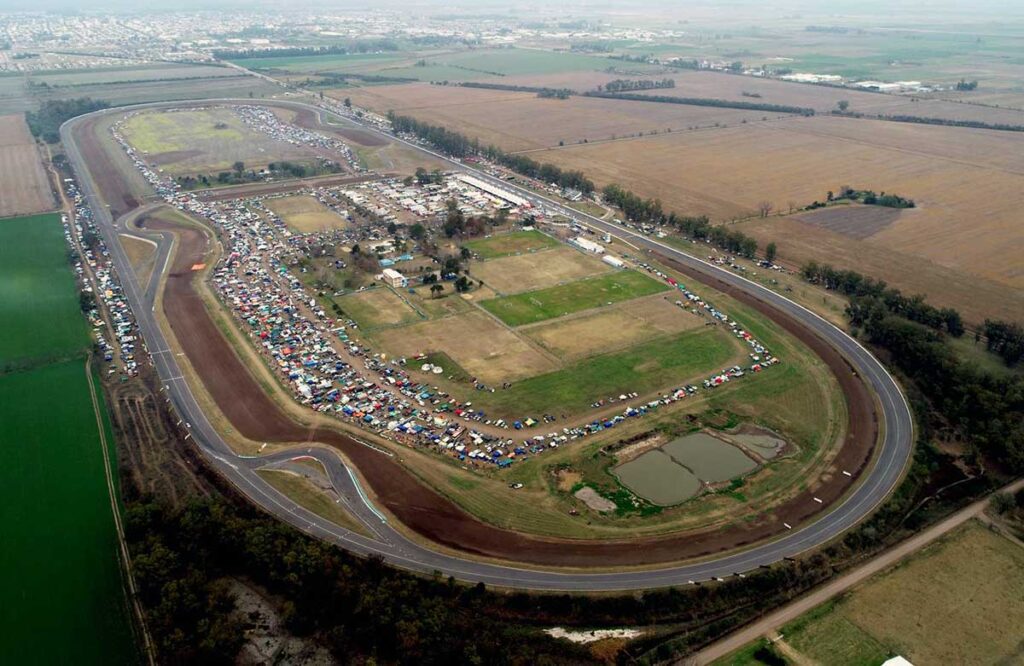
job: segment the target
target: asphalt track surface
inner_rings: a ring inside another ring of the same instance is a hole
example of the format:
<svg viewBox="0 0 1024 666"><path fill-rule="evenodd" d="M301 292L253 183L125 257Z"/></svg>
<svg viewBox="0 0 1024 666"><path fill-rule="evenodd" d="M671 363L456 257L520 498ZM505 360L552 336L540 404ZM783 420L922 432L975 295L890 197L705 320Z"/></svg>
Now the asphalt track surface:
<svg viewBox="0 0 1024 666"><path fill-rule="evenodd" d="M255 504L306 533L363 555L378 555L394 565L422 573L441 572L461 580L520 589L586 591L612 591L675 586L733 576L807 552L838 537L873 511L898 484L912 454L913 430L911 411L897 383L874 356L848 335L814 313L779 294L730 271L691 256L655 240L566 207L550 199L479 172L428 149L346 118L339 121L399 142L518 194L542 207L624 239L634 245L664 255L676 263L761 300L798 321L836 349L876 395L883 422L882 438L874 457L853 488L828 511L770 541L701 561L630 571L587 572L518 567L514 565L480 561L430 549L409 539L392 527L381 512L375 508L353 474L332 449L315 446L255 458L236 455L211 425L188 385L154 314L161 272L155 269L149 284L140 286L117 236L119 225L97 194L91 172L76 143L72 130L91 116L123 112L131 108L153 108L222 103L254 104L254 100L204 100L193 102L160 103L110 109L73 119L60 128L63 143L107 246L168 398L207 461ZM378 537L370 539L328 522L286 498L255 473L261 466L293 458L299 454L320 460L346 507ZM171 235L150 234L159 246L156 266L165 270L172 247ZM322 109L299 102L267 100L270 104L314 111L324 124Z"/></svg>

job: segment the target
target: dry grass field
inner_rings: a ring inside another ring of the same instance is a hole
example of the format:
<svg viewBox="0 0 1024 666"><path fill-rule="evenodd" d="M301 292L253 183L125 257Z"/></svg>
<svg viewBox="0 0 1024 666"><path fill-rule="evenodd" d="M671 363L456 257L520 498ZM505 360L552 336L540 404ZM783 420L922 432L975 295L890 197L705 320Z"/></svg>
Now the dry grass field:
<svg viewBox="0 0 1024 666"><path fill-rule="evenodd" d="M675 305L672 300L663 295L656 295L617 304L600 310L524 327L519 331L562 359L575 359L625 348L660 336L678 333L704 325L704 319Z"/></svg>
<svg viewBox="0 0 1024 666"><path fill-rule="evenodd" d="M482 311L473 312L396 328L385 329L374 333L374 339L394 356L414 356L420 353L444 352L470 374L487 383L499 384L505 381L514 381L558 369L555 360L532 346Z"/></svg>
<svg viewBox="0 0 1024 666"><path fill-rule="evenodd" d="M273 161L312 159L316 154L310 149L293 146L248 128L239 117L228 108L212 107L179 111L153 111L135 114L121 126L126 139L151 163L172 175L203 173L230 170L235 161L242 161L248 169L262 167Z"/></svg>
<svg viewBox="0 0 1024 666"><path fill-rule="evenodd" d="M615 181L642 195L660 197L668 208L690 214L704 213L719 221L751 216L759 201L773 201L777 211L804 205L844 185L893 192L915 199L919 208L902 212L898 219L857 245L848 237L811 226L774 218L745 222L742 227L763 241L778 240L782 259L798 263L810 258L864 271L911 291L922 291L940 301L974 313L972 320L1021 310L1020 286L1024 286L1024 230L1019 223L1024 187L1024 137L1013 133L819 117L749 124L739 127L545 151L543 160L587 171L599 185ZM1001 290L995 285L960 284L968 274L1014 288ZM949 292L952 288L963 292L955 298Z"/></svg>
<svg viewBox="0 0 1024 666"><path fill-rule="evenodd" d="M879 663L890 653L899 653L915 664L1019 664L1024 654L1020 629L1024 624L1024 548L972 522L945 539L930 546L895 569L878 576L852 591L845 599L813 612L781 630L789 644L807 659L829 664Z"/></svg>
<svg viewBox="0 0 1024 666"><path fill-rule="evenodd" d="M311 195L294 195L265 201L265 206L276 214L292 229L301 233L310 233L328 230L342 229L348 226L348 222Z"/></svg>
<svg viewBox="0 0 1024 666"><path fill-rule="evenodd" d="M38 149L28 130L23 114L0 116L0 181L0 218L35 213L53 209L55 205L49 180L44 169Z"/></svg>
<svg viewBox="0 0 1024 666"><path fill-rule="evenodd" d="M356 320L359 325L368 329L393 326L414 322L420 319L416 311L400 298L394 291L386 287L377 287L341 297L336 300L338 304L347 315Z"/></svg>
<svg viewBox="0 0 1024 666"><path fill-rule="evenodd" d="M597 259L567 246L563 245L552 249L534 253L504 257L473 264L471 268L473 279L481 280L499 294L509 294L537 289L596 275L611 270L608 266Z"/></svg>
<svg viewBox="0 0 1024 666"><path fill-rule="evenodd" d="M351 97L354 103L383 113L391 110L448 127L511 151L531 150L564 144L599 141L655 132L676 131L725 125L737 125L766 117L775 118L782 114L683 105L634 103L606 99L574 97L564 100L539 98L536 94L421 84L406 84L394 86L375 86L337 93Z"/></svg>

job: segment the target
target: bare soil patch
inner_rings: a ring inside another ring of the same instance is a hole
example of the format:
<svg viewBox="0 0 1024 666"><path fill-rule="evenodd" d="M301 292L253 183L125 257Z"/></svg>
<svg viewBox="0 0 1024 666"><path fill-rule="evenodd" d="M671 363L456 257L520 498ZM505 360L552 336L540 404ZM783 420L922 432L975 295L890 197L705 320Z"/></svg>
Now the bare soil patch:
<svg viewBox="0 0 1024 666"><path fill-rule="evenodd" d="M795 215L793 219L829 230L833 232L859 239L865 239L875 234L896 222L903 212L902 210L877 206L833 206Z"/></svg>
<svg viewBox="0 0 1024 666"><path fill-rule="evenodd" d="M44 168L39 150L29 132L23 116L19 115L0 116L0 218L52 210L55 206L51 185Z"/></svg>
<svg viewBox="0 0 1024 666"><path fill-rule="evenodd" d="M616 510L615 503L603 497L592 488L588 487L583 487L573 494L575 497L583 502L592 510L600 513L604 513Z"/></svg>

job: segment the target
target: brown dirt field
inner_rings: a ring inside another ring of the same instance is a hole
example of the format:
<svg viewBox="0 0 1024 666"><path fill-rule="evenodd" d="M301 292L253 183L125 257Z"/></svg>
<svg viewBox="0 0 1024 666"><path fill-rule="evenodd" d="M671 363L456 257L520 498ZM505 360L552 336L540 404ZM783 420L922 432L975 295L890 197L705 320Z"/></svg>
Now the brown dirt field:
<svg viewBox="0 0 1024 666"><path fill-rule="evenodd" d="M301 233L310 233L328 229L341 229L348 226L348 222L343 218L312 196L299 194L265 201L265 205L276 214L290 227L294 230Z"/></svg>
<svg viewBox="0 0 1024 666"><path fill-rule="evenodd" d="M778 532L782 521L798 522L817 512L809 493L802 493L768 517L732 528L660 538L593 542L536 538L483 524L420 483L395 461L355 442L335 430L316 429L310 432L288 419L270 399L239 360L210 317L191 283L194 275L188 268L203 255L204 240L198 231L177 229L183 238L167 283L163 305L172 329L215 400L243 436L262 441L319 441L338 448L352 461L373 490L379 502L407 526L427 538L453 548L480 555L553 565L578 566L607 566L656 563L706 555L755 542ZM873 405L862 383L850 372L836 352L792 321L780 316L776 319L786 328L797 327L795 332L828 362L851 399L851 425L848 440L835 464L859 474L870 454L877 434L872 422ZM845 491L844 483L834 483L815 492L828 505ZM748 298L755 307L768 307ZM733 294L743 300L744 294Z"/></svg>
<svg viewBox="0 0 1024 666"><path fill-rule="evenodd" d="M511 151L531 150L558 145L561 140L566 144L604 140L643 133L685 130L692 127L710 127L716 124L731 125L780 116L781 114L683 105L635 103L595 98L573 97L566 100L543 99L532 93L519 93L425 84L364 87L348 94L355 103L383 113L392 110L451 128Z"/></svg>
<svg viewBox="0 0 1024 666"><path fill-rule="evenodd" d="M489 384L499 384L504 381L514 381L557 369L556 363L490 316L478 310L459 315L375 332L372 338L393 356L414 356L420 353L444 352L470 374Z"/></svg>
<svg viewBox="0 0 1024 666"><path fill-rule="evenodd" d="M788 209L789 201L802 206L843 185L897 193L915 199L919 208L902 213L899 220L870 239L868 246L913 255L955 270L1018 288L1024 286L1024 264L1018 260L1024 250L1024 228L1018 223L1024 198L1024 136L1011 133L820 117L751 124L739 127L553 150L543 153L543 160L587 171L599 185L616 181L642 195L660 197L667 207L688 214L703 213L720 220L750 216L761 200L773 201L779 210ZM929 291L938 293L948 285L935 283ZM780 244L782 259L789 258L787 246ZM995 302L989 316L1001 307Z"/></svg>
<svg viewBox="0 0 1024 666"><path fill-rule="evenodd" d="M646 298L631 300L605 308L597 312L561 318L553 322L542 322L536 325L524 327L518 330L559 357L568 360L618 350L664 335L677 333L704 325L706 320L680 308L662 294L657 294Z"/></svg>
<svg viewBox="0 0 1024 666"><path fill-rule="evenodd" d="M865 239L881 231L896 222L902 214L902 210L877 206L866 206L851 205L847 206L836 206L794 215L792 219L857 239Z"/></svg>
<svg viewBox="0 0 1024 666"><path fill-rule="evenodd" d="M760 519L722 529L686 533L660 538L594 542L536 538L486 525L418 481L395 460L379 454L335 430L303 428L287 418L235 354L231 346L218 329L193 286L191 266L203 256L205 241L199 231L175 228L183 237L164 291L163 308L175 335L221 410L242 436L253 440L275 442L318 441L337 448L356 466L380 504L416 533L442 545L480 555L548 565L581 566L614 566L650 564L705 556L754 543L781 532L781 522L798 523L834 503L858 477L871 456L877 437L874 405L867 389L837 352L799 324L746 294L736 292L731 295L764 313L811 348L830 367L846 396L848 417L847 438L835 464L854 473L852 480L842 476L814 493L825 501L821 506L811 500L810 492L803 492ZM90 164L97 173L97 185L106 201L123 201L132 196L119 188L127 184L113 176L99 179L99 174L117 172L108 155L101 150ZM689 270L681 271L717 289L732 292L725 284ZM83 147L91 133L88 124L79 127L79 142Z"/></svg>
<svg viewBox="0 0 1024 666"><path fill-rule="evenodd" d="M567 246L563 246L540 252L503 257L471 264L471 277L480 280L500 294L511 294L555 285L607 272L611 269L601 261Z"/></svg>
<svg viewBox="0 0 1024 666"><path fill-rule="evenodd" d="M55 205L51 185L44 168L39 150L29 132L23 115L0 116L0 178L0 218L41 212L54 209Z"/></svg>

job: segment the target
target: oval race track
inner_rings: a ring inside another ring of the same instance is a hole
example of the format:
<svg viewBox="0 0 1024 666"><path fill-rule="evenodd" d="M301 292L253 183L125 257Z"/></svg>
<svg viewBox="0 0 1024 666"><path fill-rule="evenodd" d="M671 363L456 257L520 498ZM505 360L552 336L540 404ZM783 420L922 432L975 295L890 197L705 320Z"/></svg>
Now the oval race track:
<svg viewBox="0 0 1024 666"><path fill-rule="evenodd" d="M853 489L826 512L771 541L695 563L662 566L638 571L586 573L519 567L470 559L430 549L410 540L388 524L381 513L372 506L353 475L332 450L317 446L256 458L237 456L210 424L190 390L153 312L161 272L155 270L149 284L139 285L116 232L134 213L116 221L97 193L94 181L73 133L88 118L140 108L167 108L201 104L231 103L254 104L254 100L204 100L192 102L159 103L109 109L70 120L61 127L61 135L67 154L109 249L112 260L171 404L189 427L189 432L207 461L252 501L278 518L311 535L363 555L377 554L396 566L424 573L439 571L465 581L523 589L593 591L625 590L680 585L743 573L800 554L835 539L871 513L898 484L913 452L913 423L909 407L897 383L879 361L850 336L812 312L781 295L725 269L696 258L640 234L565 207L549 199L471 169L423 147L343 117L340 121L398 142L450 164L453 170L471 171L476 177L487 179L532 201L599 230L628 240L633 245L655 251L687 267L750 294L794 318L838 350L876 396L882 417L881 440L875 455ZM323 463L344 504L377 535L373 540L328 522L281 495L256 474L256 469L272 462L290 459L298 454L313 456ZM172 243L168 234L152 235L159 245L156 265L166 268ZM299 102L266 100L274 105L314 111L323 120L322 109Z"/></svg>

